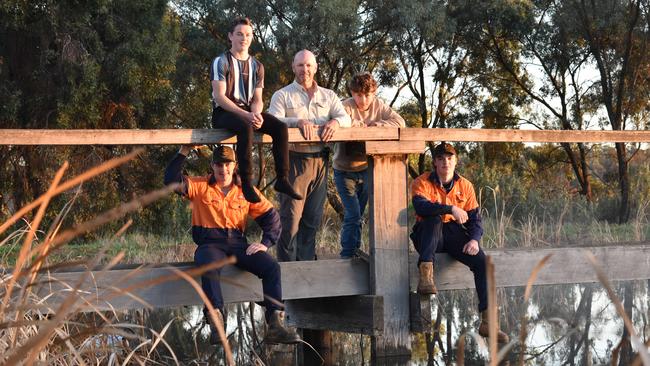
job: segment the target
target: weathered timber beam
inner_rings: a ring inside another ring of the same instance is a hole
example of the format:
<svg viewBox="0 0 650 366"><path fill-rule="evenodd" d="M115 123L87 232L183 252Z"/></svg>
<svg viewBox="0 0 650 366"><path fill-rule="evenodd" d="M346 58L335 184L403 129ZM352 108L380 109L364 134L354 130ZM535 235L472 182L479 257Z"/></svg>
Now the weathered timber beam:
<svg viewBox="0 0 650 366"><path fill-rule="evenodd" d="M595 273L584 256L584 252L591 252L601 264L609 279L615 281L650 279L650 242L634 245L573 248L526 249L493 249L486 252L494 258L497 287L525 286L533 266L547 254L554 254L539 274L535 285L541 285L598 282ZM94 271L82 288L86 299L101 309L128 309L145 307L134 298L140 298L153 307L168 307L201 304L199 297L185 281L179 280L163 282L143 288L136 288L131 291L133 296L122 295L106 299L112 288L119 289L142 281L158 279L172 272L168 267L160 265L156 267L143 267L137 270L127 267L106 271ZM369 265L360 259L348 260L322 260L311 262L281 262L283 288L285 299L319 298L370 294ZM226 267L221 275L225 278L223 291L226 302L253 301L261 300L261 282L256 276L233 267ZM443 254L438 254L436 269L436 282L439 290L470 289L474 287L472 274L465 266ZM37 287L39 295L54 294L47 302L50 306L56 306L69 291L64 289L75 284L82 272L57 272L50 274L50 282L45 286L49 275L41 274L38 280L43 284ZM416 257L411 255L410 262L412 292L417 284ZM175 268L182 270L193 268L192 264L175 264Z"/></svg>
<svg viewBox="0 0 650 366"><path fill-rule="evenodd" d="M232 133L221 129L167 129L149 130L127 129L81 129L77 130L51 129L0 129L0 145L164 145L230 143L235 143L236 139ZM341 128L335 132L332 141L373 140L397 140L399 136L399 128L367 127L369 128L356 128ZM297 128L289 128L289 142L307 142ZM272 142L270 136L256 133L253 141L268 143ZM319 141L319 137L315 137L308 141Z"/></svg>
<svg viewBox="0 0 650 366"><path fill-rule="evenodd" d="M381 336L371 337L371 363L376 363L381 358L410 355L411 351L410 320L409 307L409 249L407 208L407 157L404 153L393 155L375 155L370 159L369 170L369 206L369 235L370 267L372 294L383 297L384 307L384 330Z"/></svg>
<svg viewBox="0 0 650 366"><path fill-rule="evenodd" d="M417 141L369 141L365 143L366 153L368 155L395 154L400 154L423 153L425 146L425 141Z"/></svg>
<svg viewBox="0 0 650 366"><path fill-rule="evenodd" d="M285 302L286 310L286 320L289 325L302 328L325 330L372 335L380 335L383 331L384 319L383 298L379 296L366 295L353 296L292 300Z"/></svg>
<svg viewBox="0 0 650 366"><path fill-rule="evenodd" d="M548 254L553 255L539 273L534 285L544 285L598 282L595 271L586 258L585 253L592 253L602 266L605 273L611 281L641 280L650 279L650 243L643 244L593 247L552 248L544 249L500 249L486 250L487 254L492 256L495 266L497 287L525 286L532 270L539 261ZM436 285L439 290L469 289L474 287L473 276L467 267L445 255L436 257ZM413 256L410 260L411 291L415 291L418 275L415 265L417 257Z"/></svg>
<svg viewBox="0 0 650 366"><path fill-rule="evenodd" d="M506 129L447 129L413 128L400 128L400 141L447 141L451 142L458 141L491 142L547 142L551 143L572 142L602 143L607 142L650 142L650 131L596 131L590 130L586 131L566 130L528 130Z"/></svg>
<svg viewBox="0 0 650 366"><path fill-rule="evenodd" d="M432 296L423 296L411 291L409 294L410 314L410 331L413 333L418 333L431 332L431 328L433 317Z"/></svg>
<svg viewBox="0 0 650 366"><path fill-rule="evenodd" d="M102 271L93 271L81 288L85 299L93 305L83 309L90 311L94 307L101 309L130 309L148 306L157 307L172 307L201 304L200 298L189 284L183 280L178 279L155 283L157 279L174 274L169 265L156 267L124 268ZM307 262L291 262L281 263L283 293L284 299L327 297L369 294L368 264L358 258L353 260L334 260ZM229 303L262 300L262 289L261 282L256 276L232 266L226 266L222 272L222 290L225 302ZM37 286L37 294L41 297L52 294L46 301L47 306L55 306L70 293L69 288L75 286L83 272L56 272L40 275L38 281L43 285ZM186 270L194 267L191 263L171 265L177 270ZM129 294L123 293L123 289L134 286ZM154 282L145 287L137 286L147 281ZM336 281L331 280L333 272L337 277Z"/></svg>
<svg viewBox="0 0 650 366"><path fill-rule="evenodd" d="M403 143L394 145L399 147L391 154L403 151L406 141L466 141L489 142L548 142L552 143L573 142L603 143L608 142L650 142L650 131L590 131L491 129L441 129L419 128L393 128L371 127L365 128L356 127L352 128L341 128L334 135L332 141L399 141ZM218 129L164 129L150 130L128 129L80 129L76 130L54 129L0 129L0 145L162 145L232 143L236 141L232 133ZM289 128L289 142L307 142L297 128ZM268 135L255 134L254 142L268 143L272 141ZM376 149L378 145L370 146L370 154L387 153ZM309 141L319 141L317 137Z"/></svg>

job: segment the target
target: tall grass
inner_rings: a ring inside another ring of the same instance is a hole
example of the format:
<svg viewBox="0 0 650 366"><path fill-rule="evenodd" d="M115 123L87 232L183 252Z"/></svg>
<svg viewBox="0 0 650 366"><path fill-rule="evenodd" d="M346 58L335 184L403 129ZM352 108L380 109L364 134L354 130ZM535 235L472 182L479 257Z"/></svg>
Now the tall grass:
<svg viewBox="0 0 650 366"><path fill-rule="evenodd" d="M78 291L81 282L67 284L69 295L58 308L42 308L43 296L38 289L47 285L47 272L54 267L83 264L89 268L98 267L107 270L119 262L150 263L174 262L191 260L194 246L185 229L177 227L163 235L127 232L128 222L116 233L89 243L75 243L78 237L107 223L114 222L168 194L170 189L156 191L66 230L61 229L65 212L46 230L42 229L40 219L51 197L88 179L129 160L122 158L83 175L62 183L64 168L44 198L40 198L0 226L0 233L20 221L29 211L38 209L34 220L24 221L26 227L7 234L0 242L0 257L5 267L15 266L13 273L3 273L0 279L0 295L4 300L0 309L0 364L34 364L38 361L59 365L150 363L182 363L175 355L173 345L166 341L174 330L174 322L165 322L155 329L128 321L122 313L97 311L80 316L78 310L89 304L88 295ZM497 188L479 188L485 232L482 245L488 248L545 247L646 240L648 233L648 202L641 202L631 223L626 225L611 224L598 218L592 207L573 201L550 202L546 207L539 202L513 202ZM318 235L318 254L321 259L338 256L341 223L337 213L328 207ZM340 335L348 343L341 347L348 354L358 343L367 355L367 337ZM521 313L520 344L527 342L525 310L512 306ZM460 364L466 346L464 337L460 337L457 350ZM506 306L503 292L497 291L492 298ZM241 322L238 328L251 327L254 334L256 321ZM368 232L364 229L362 249L368 249ZM528 287L523 297L525 306L532 295ZM177 273L177 277L184 278L196 287L187 274ZM259 235L258 229L250 225L250 236ZM463 298L458 301L466 306L474 301ZM224 355L231 363L235 362L227 349ZM495 348L491 345L493 361L505 356L495 356ZM240 343L244 343L245 336L239 333ZM240 314L245 310L236 307L234 311ZM224 330L220 333L224 339L229 336ZM531 274L532 283L539 268ZM179 207L178 215L187 214ZM249 346L250 350L259 350L257 346ZM153 282L138 284L145 287ZM234 320L241 321L241 316L235 316ZM533 208L525 212L521 208ZM257 344L251 339L248 344Z"/></svg>
<svg viewBox="0 0 650 366"><path fill-rule="evenodd" d="M67 164L58 171L47 192L36 200L20 210L0 226L0 234L32 210L37 209L33 219L28 222L27 228L9 234L2 242L2 246L22 240L22 244L14 246L18 252L11 271L4 270L0 275L0 296L3 300L0 306L0 365L31 365L44 362L51 365L124 364L154 362L155 351L159 346L167 349L174 363L179 364L171 348L164 338L170 327L171 322L164 325L161 330L141 329L136 325L120 322L117 313L92 312L100 322L79 322L78 311L92 305L98 295L80 291L84 282L91 276L91 271L82 272L74 283L62 284L65 291L57 294L48 292L49 273L52 269L81 264L91 270L103 263L100 270L108 270L121 261L125 255L125 250L120 250L112 257L106 255L130 224L130 220L108 241L98 246L95 255L68 262L51 262L53 255L78 236L120 219L163 197L168 196L175 187L170 186L146 194L83 223L78 224L67 230L61 230L64 214L58 216L47 232L40 231L42 219L50 201L53 197L137 156L137 151L126 156L109 161L61 184ZM139 287L151 285L180 277L189 282L202 297L220 331L228 364L235 364L225 338L222 324L217 321L213 309L200 288L191 277L233 262L228 260L191 270L186 273L176 271L175 275L150 281L143 281L127 288L118 282L114 284L113 291L108 293L105 300L110 303L111 296L121 296ZM55 306L47 307L45 300L52 296L62 296L62 301Z"/></svg>

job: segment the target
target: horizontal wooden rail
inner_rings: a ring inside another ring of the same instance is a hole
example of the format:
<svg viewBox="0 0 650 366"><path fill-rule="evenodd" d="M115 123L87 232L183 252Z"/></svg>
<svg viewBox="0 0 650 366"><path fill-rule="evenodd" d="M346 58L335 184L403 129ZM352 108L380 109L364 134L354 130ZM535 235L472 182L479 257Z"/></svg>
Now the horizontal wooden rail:
<svg viewBox="0 0 650 366"><path fill-rule="evenodd" d="M230 143L235 143L236 139L233 134L225 130L217 129L170 129L148 130L128 129L74 130L0 129L0 145L164 145ZM335 132L332 141L344 141L361 140L365 141L382 140L399 140L399 129L382 127L362 128L356 127L354 128L342 128ZM297 128L290 128L289 133L289 142L307 142ZM254 141L268 143L272 142L270 136L256 133ZM309 141L316 142L320 140L316 137Z"/></svg>
<svg viewBox="0 0 650 366"><path fill-rule="evenodd" d="M536 285L598 282L595 272L584 256L584 252L590 252L600 261L609 279L613 281L650 279L650 242L636 245L574 248L487 250L488 254L493 256L496 269L496 279L498 287L522 286L526 284L532 268L547 254L553 255L538 277ZM134 289L130 295L123 294L113 297L109 295L114 289L125 288L141 281L156 279L171 273L169 268L160 266L136 269L119 269L93 273L82 287L86 300L100 309L115 308L119 309L140 308L147 304L153 307L167 307L200 304L200 298L184 280L167 281L148 287ZM305 262L281 262L284 298L289 300L371 294L368 263L360 259L347 260L324 260ZM226 302L259 301L262 295L260 280L251 274L228 266L223 272L224 282L223 291ZM440 254L436 268L436 282L439 290L467 289L474 287L472 274L464 265ZM73 285L79 277L80 272L61 272L40 275L39 280L45 284L38 286L37 293L41 296L54 294L44 302L51 307L57 304L70 292L66 288ZM417 284L416 257L411 257L411 273L410 284L413 292ZM192 264L179 264L174 267L182 270L192 268Z"/></svg>
<svg viewBox="0 0 650 366"><path fill-rule="evenodd" d="M404 128L400 131L400 141L438 141L461 142L524 142L557 143L565 142L570 143L583 142L587 143L628 142L650 142L650 131L625 131L571 130L530 130L508 129L430 129Z"/></svg>
<svg viewBox="0 0 650 366"><path fill-rule="evenodd" d="M408 145L408 142L437 141L462 142L468 141L485 142L544 142L548 143L575 142L597 143L628 142L650 142L650 131L613 131L539 130L497 129L439 129L421 128L356 127L352 128L341 128L334 135L332 141L393 141L392 145L388 143L389 150L393 148L396 140L402 143L396 151L402 150L409 152L419 149L421 145ZM150 130L128 129L80 129L76 130L54 129L0 129L0 145L163 145L232 143L236 141L232 133L217 129L168 129ZM290 128L289 133L289 142L319 142L317 137L308 141L304 139L297 128ZM267 135L256 134L255 142L271 143L271 138ZM370 153L381 153L382 145L373 144Z"/></svg>

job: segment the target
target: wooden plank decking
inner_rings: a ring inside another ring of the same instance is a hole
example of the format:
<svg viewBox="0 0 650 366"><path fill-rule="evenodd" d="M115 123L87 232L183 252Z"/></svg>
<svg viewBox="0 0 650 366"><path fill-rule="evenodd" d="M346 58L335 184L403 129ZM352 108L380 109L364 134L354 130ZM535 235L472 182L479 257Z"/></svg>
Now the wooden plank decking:
<svg viewBox="0 0 650 366"><path fill-rule="evenodd" d="M492 255L496 268L496 280L499 287L522 286L526 284L531 270L539 260L549 253L553 255L539 275L535 285L598 282L595 273L584 256L584 252L592 252L603 266L606 274L613 281L650 279L650 242L636 245L572 248L488 250L488 254ZM161 265L154 267L143 267L133 274L133 268L125 268L93 272L82 288L88 301L101 309L121 309L140 308L146 306L137 297L153 307L167 307L200 304L199 298L189 284L182 280L170 281L132 291L132 296L121 295L107 299L114 288L124 288L138 282L162 277L171 273L170 268ZM284 298L288 300L359 295L370 295L369 264L360 259L346 260L337 259L308 262L281 262ZM227 302L252 301L261 301L261 281L250 273L240 271L232 266L224 269L224 296ZM466 267L441 254L436 269L436 281L439 291L474 288L472 274ZM39 280L51 283L40 287L40 294L55 292L64 297L68 292L62 284L73 285L82 272L60 272L40 275ZM412 292L417 284L417 274L415 268L415 256L410 256L410 284ZM61 296L54 296L47 301L51 307L60 302ZM192 268L191 264L186 263L173 266L181 270Z"/></svg>

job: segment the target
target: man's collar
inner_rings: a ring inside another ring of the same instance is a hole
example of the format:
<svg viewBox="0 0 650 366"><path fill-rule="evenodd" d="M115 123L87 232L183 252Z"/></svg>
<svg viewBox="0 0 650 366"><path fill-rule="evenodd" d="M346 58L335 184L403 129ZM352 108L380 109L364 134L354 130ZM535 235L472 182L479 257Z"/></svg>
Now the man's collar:
<svg viewBox="0 0 650 366"><path fill-rule="evenodd" d="M307 89L306 89L294 79L293 83L295 88L302 91L306 93L308 93ZM320 88L316 81L314 79L314 83L313 81L315 87L314 92L314 94L317 94L319 92Z"/></svg>
<svg viewBox="0 0 650 366"><path fill-rule="evenodd" d="M236 60L241 61L247 61L252 57L249 53L245 59L243 59L237 58L234 54L231 49L230 49L225 52L228 54L228 55Z"/></svg>
<svg viewBox="0 0 650 366"><path fill-rule="evenodd" d="M428 179L433 183L439 186L442 186L442 184L435 170L433 170L429 176L429 178ZM454 172L454 174L452 178L452 181L457 181L460 177L457 172Z"/></svg>

